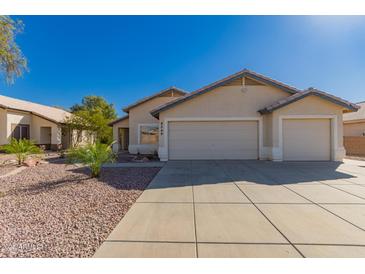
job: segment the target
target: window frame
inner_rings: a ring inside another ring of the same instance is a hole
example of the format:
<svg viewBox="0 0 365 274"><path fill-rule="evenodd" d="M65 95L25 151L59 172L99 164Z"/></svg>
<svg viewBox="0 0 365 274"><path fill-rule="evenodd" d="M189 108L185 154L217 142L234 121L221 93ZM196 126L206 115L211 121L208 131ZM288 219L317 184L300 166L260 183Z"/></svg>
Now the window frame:
<svg viewBox="0 0 365 274"><path fill-rule="evenodd" d="M18 140L25 139L30 140L30 125L28 124L11 124L12 130L11 134L11 138L14 138ZM22 130L23 126L25 128L27 128L27 134L26 138L22 138ZM15 130L18 126L19 128L19 139L15 138L14 134Z"/></svg>
<svg viewBox="0 0 365 274"><path fill-rule="evenodd" d="M138 130L137 134L138 138L138 144L141 145L158 145L159 141L159 123L140 123L142 124L138 124ZM145 144L141 143L141 132L142 134L141 128L144 126L153 126L157 127L158 133L157 132L158 140L156 144Z"/></svg>

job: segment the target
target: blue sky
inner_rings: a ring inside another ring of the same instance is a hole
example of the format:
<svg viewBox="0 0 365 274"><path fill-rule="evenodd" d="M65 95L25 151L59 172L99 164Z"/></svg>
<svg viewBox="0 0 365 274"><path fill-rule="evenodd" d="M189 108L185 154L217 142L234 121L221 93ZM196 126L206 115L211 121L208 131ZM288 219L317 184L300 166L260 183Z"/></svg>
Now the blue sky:
<svg viewBox="0 0 365 274"><path fill-rule="evenodd" d="M5 95L50 105L69 107L86 95L101 95L114 104L121 115L121 108L139 99L172 85L191 91L245 68L250 69L299 88L315 87L355 102L365 100L364 82L365 76L365 17L357 17L275 16L21 16L25 26L24 32L18 36L17 41L29 61L30 71L11 86L6 85L3 80L0 84L0 93Z"/></svg>

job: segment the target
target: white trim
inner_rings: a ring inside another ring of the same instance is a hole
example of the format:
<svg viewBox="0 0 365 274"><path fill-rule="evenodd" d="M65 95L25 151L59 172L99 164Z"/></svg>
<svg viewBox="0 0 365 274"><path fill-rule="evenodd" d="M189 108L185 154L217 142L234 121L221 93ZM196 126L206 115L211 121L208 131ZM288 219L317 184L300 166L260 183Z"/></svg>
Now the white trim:
<svg viewBox="0 0 365 274"><path fill-rule="evenodd" d="M337 115L281 115L277 118L279 118L278 132L279 136L279 145L278 149L275 153L275 158L273 154L273 160L282 161L283 159L283 120L290 119L330 119L331 121L331 160L335 161L336 159L337 161L337 151L341 149L338 145L338 119Z"/></svg>
<svg viewBox="0 0 365 274"><path fill-rule="evenodd" d="M262 158L259 159L266 160L271 160L272 158L272 147L267 146L263 146L263 149L261 154Z"/></svg>
<svg viewBox="0 0 365 274"><path fill-rule="evenodd" d="M261 159L263 158L263 117L179 117L177 118L165 118L163 122L164 130L164 147L159 147L159 156L162 161L167 161L169 152L168 151L168 134L169 136L168 127L168 123L178 121L211 121L258 121L258 158Z"/></svg>
<svg viewBox="0 0 365 274"><path fill-rule="evenodd" d="M140 134L142 125L143 126L157 126L159 129L159 123L140 123L139 125L138 123L137 137L138 141L138 145L144 145L146 144L141 144L140 139ZM157 144L158 146L158 143Z"/></svg>
<svg viewBox="0 0 365 274"><path fill-rule="evenodd" d="M344 120L343 123L346 124L362 123L364 123L365 121L365 119L357 119L355 120Z"/></svg>

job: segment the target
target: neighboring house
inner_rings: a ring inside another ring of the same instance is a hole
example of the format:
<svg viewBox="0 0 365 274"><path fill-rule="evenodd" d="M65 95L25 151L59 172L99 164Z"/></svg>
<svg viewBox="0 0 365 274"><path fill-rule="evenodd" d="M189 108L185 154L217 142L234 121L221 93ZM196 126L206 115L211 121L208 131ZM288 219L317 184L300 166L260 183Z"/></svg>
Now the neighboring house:
<svg viewBox="0 0 365 274"><path fill-rule="evenodd" d="M360 102L356 104L361 107L360 108L357 112L349 113L344 114L343 118L344 124L344 136L365 136L365 100L364 102Z"/></svg>
<svg viewBox="0 0 365 274"><path fill-rule="evenodd" d="M41 146L46 149L50 149L54 150L65 149L71 146L76 141L81 141L76 139L85 137L75 134L71 135L69 131L62 126L65 118L70 116L72 114L62 109L47 106L26 101L0 95L0 145L7 144L12 138L19 139L32 139L36 144ZM81 135L86 135L82 133Z"/></svg>
<svg viewBox="0 0 365 274"><path fill-rule="evenodd" d="M343 126L342 117L344 112L357 111L358 106L342 99L313 88L303 91L246 69L193 92L157 106L148 113L142 114L149 119L154 118L155 131L159 126L158 135L158 153L161 160L221 159L259 159L304 161L305 160L342 160L345 154L345 150L343 146ZM129 110L129 117L122 118L119 123L129 124L129 136L130 140L137 133L135 121L132 130L131 119L135 120L134 113ZM148 111L152 106L140 109L139 116L144 111ZM136 153L135 147L130 145L128 150L132 153ZM118 127L114 125L114 132L116 138Z"/></svg>
<svg viewBox="0 0 365 274"><path fill-rule="evenodd" d="M123 111L128 114L108 124L113 127L113 134L115 143L113 146L113 151L127 150L131 153L136 154L138 153L143 154L152 154L156 152L158 148L159 121L150 114L151 110L161 105L176 99L186 94L183 90L175 87L170 87L152 95L142 99L124 108Z"/></svg>
<svg viewBox="0 0 365 274"><path fill-rule="evenodd" d="M348 155L365 156L365 102L361 102L356 104L362 107L356 112L344 114L343 118L344 124L344 144Z"/></svg>

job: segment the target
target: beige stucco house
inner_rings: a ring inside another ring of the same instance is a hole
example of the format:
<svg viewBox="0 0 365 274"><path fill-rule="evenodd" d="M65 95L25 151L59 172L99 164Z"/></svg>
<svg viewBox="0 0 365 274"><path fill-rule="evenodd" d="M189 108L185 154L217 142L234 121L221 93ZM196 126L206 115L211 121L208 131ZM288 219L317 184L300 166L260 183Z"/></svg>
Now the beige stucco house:
<svg viewBox="0 0 365 274"><path fill-rule="evenodd" d="M152 154L158 151L158 142L159 120L154 117L149 112L156 107L171 101L186 94L183 90L175 87L170 87L138 101L122 109L128 114L110 123L110 126L113 126L113 137L115 142L113 146L113 151L127 150L131 153L136 154L138 153L143 154Z"/></svg>
<svg viewBox="0 0 365 274"><path fill-rule="evenodd" d="M344 144L348 155L365 156L365 102L360 102L356 104L361 107L357 112L349 113L344 114L343 118L344 124Z"/></svg>
<svg viewBox="0 0 365 274"><path fill-rule="evenodd" d="M148 137L153 145L149 146L150 151L156 150L161 160L208 159L260 159L297 161L312 160L332 160L341 161L345 154L345 150L343 146L343 113L358 110L358 106L342 99L313 88L303 91L249 70L245 69L193 92L184 95L181 91L176 97L158 101L153 101L149 104L142 100L142 104L125 108L129 115L113 122L114 136L119 145L115 150L122 148L120 133L122 127L129 132L129 152L134 153L138 152L144 153L135 148L142 148L141 141L144 137L144 125L154 124L153 132L146 128L148 134L152 133L153 137ZM133 108L139 111L134 113Z"/></svg>
<svg viewBox="0 0 365 274"><path fill-rule="evenodd" d="M0 95L0 145L7 144L12 138L21 139L23 138L32 140L37 144L47 149L55 150L68 148L74 141L75 136L70 134L68 130L62 127L65 118L70 116L71 113L58 108L43 105Z"/></svg>

